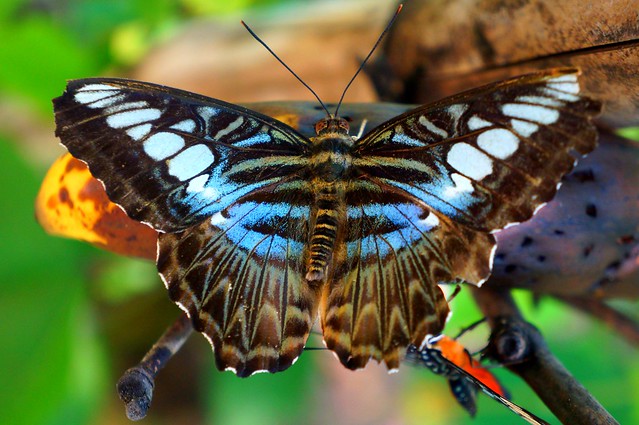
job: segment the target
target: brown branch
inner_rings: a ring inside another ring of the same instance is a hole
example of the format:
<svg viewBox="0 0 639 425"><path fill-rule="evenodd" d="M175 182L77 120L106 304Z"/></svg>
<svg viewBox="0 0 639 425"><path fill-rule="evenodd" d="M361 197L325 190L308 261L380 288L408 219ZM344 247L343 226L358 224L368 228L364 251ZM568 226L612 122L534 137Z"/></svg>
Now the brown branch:
<svg viewBox="0 0 639 425"><path fill-rule="evenodd" d="M493 359L505 365L513 372L522 378L536 393L544 403L563 424L583 424L587 423L614 424L618 423L600 404L568 371L550 351L541 334L536 328L524 320L509 292L502 289L485 286L472 291L477 303L487 318L492 330L487 353Z"/></svg>
<svg viewBox="0 0 639 425"><path fill-rule="evenodd" d="M603 300L595 299L590 297L568 296L554 296L558 299L569 305L598 319L607 325L610 329L619 334L628 342L639 347L639 324L631 318L606 304Z"/></svg>
<svg viewBox="0 0 639 425"><path fill-rule="evenodd" d="M193 331L192 323L186 314L182 314L164 333L143 358L139 364L127 370L118 381L117 388L120 399L125 403L127 417L131 420L139 420L144 418L150 406L153 394L154 379L157 374L167 363L170 359L181 347Z"/></svg>

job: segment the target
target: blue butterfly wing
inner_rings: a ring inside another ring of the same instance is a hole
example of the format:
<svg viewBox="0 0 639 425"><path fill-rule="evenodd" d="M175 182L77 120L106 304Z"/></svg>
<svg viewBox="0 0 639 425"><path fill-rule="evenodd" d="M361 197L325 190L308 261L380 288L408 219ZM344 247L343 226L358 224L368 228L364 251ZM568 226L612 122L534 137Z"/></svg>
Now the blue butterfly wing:
<svg viewBox="0 0 639 425"><path fill-rule="evenodd" d="M204 333L212 344L218 368L233 371L239 376L247 376L260 371L277 372L290 366L301 353L316 315L320 289L304 282L305 266L304 258L310 211L309 201L302 190L294 194L283 188L267 195L259 194L250 195L199 224L182 232L161 234L159 240L158 269L167 285L170 297L186 311L193 320L196 330Z"/></svg>
<svg viewBox="0 0 639 425"><path fill-rule="evenodd" d="M346 367L353 369L364 367L371 358L385 363L389 369L397 369L407 344L420 344L428 334L436 334L442 330L449 314L449 309L444 295L438 283L462 279L477 282L489 274L489 260L494 239L491 235L464 228L436 210L415 203L398 190L390 186L368 191L364 184L354 187L347 197L347 230L343 240L334 254L335 266L323 295L320 313L326 346L335 352Z"/></svg>
<svg viewBox="0 0 639 425"><path fill-rule="evenodd" d="M303 282L303 262L311 202L311 189L304 178L310 141L285 124L244 108L194 94L151 84L115 79L90 79L70 82L64 95L54 100L58 136L71 154L87 163L93 175L102 181L111 200L119 204L133 218L148 223L160 232L157 265L171 298L188 313L196 329L204 333L213 345L218 367L246 376L259 371L275 372L289 367L301 353L317 310L319 291Z"/></svg>
<svg viewBox="0 0 639 425"><path fill-rule="evenodd" d="M359 141L358 151L362 158L355 164L364 175L399 189L418 202L422 202L462 224L483 231L493 231L530 218L538 207L553 198L560 178L572 169L578 157L591 151L596 145L597 132L590 119L599 113L602 105L580 94L577 69L558 69L528 75L472 90L405 113L379 126Z"/></svg>
<svg viewBox="0 0 639 425"><path fill-rule="evenodd" d="M304 166L310 142L293 129L278 121L245 108L191 93L152 84L118 79L83 79L69 82L65 93L54 101L57 128L56 133L73 156L87 162L93 175L104 183L109 198L123 207L130 217L145 222L160 231L176 231L183 230L226 208L245 195L265 189L296 173Z"/></svg>
<svg viewBox="0 0 639 425"><path fill-rule="evenodd" d="M562 69L533 74L482 87L405 113L377 127L357 142L352 163L357 178L347 195L346 237L335 256L335 270L323 296L321 316L327 346L335 351L346 367L362 368L370 358L385 362L390 369L399 366L399 349L411 343L419 346L427 334L441 333L448 309L437 285L459 279L480 285L490 273L495 241L490 232L529 218L541 204L551 199L562 176L572 168L577 156L593 149L596 142L596 130L590 119L600 110L600 104L580 95L576 70Z"/></svg>

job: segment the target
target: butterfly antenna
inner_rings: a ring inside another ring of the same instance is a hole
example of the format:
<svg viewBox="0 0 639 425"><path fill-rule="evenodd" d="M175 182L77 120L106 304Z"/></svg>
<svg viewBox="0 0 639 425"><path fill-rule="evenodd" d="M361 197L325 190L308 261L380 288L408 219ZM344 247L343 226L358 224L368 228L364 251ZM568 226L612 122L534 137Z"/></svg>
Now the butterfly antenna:
<svg viewBox="0 0 639 425"><path fill-rule="evenodd" d="M367 62L374 52L384 37L390 29L401 11L403 7L403 4L400 4L397 9L393 16L385 28L368 54L365 58L361 63L359 67L351 79L346 86L342 94L335 110L334 116L337 117L339 109L342 103L346 93L355 79L362 70Z"/></svg>
<svg viewBox="0 0 639 425"><path fill-rule="evenodd" d="M274 58L278 61L305 87L313 94L327 114L327 116L332 117L329 111L325 105L315 91L296 74L283 60L279 58L275 52L261 39L257 35L243 20L241 22L242 24L255 40L256 40L270 52Z"/></svg>

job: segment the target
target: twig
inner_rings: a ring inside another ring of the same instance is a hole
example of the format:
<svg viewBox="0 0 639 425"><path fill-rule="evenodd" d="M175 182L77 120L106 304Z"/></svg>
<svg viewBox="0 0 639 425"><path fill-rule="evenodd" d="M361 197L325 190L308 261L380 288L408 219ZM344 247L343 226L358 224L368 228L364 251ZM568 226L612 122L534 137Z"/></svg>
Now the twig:
<svg viewBox="0 0 639 425"><path fill-rule="evenodd" d="M563 424L619 424L584 387L577 381L549 350L540 332L533 326L524 320L508 291L502 289L485 286L480 289L473 289L473 295L485 315L492 330L487 353L493 359L507 366L509 370L520 376L536 393L544 403Z"/></svg>
<svg viewBox="0 0 639 425"><path fill-rule="evenodd" d="M118 381L117 390L120 398L125 404L127 417L134 421L143 419L146 415L151 403L154 385L154 379L158 372L165 366L168 361L181 347L193 331L191 320L183 313L165 332L147 353L139 364L127 370Z"/></svg>

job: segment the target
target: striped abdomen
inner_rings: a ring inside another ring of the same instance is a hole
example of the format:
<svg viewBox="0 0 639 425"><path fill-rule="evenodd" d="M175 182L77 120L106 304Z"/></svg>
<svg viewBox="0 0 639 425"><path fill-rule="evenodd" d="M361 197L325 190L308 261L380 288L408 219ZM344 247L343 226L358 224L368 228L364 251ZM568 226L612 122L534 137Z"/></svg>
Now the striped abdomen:
<svg viewBox="0 0 639 425"><path fill-rule="evenodd" d="M330 260L335 247L340 217L343 212L343 191L340 183L323 181L320 179L315 179L314 183L316 190L315 210L313 216L314 217L309 245L310 251L308 262L306 278L309 281L321 281L324 277L326 268Z"/></svg>

